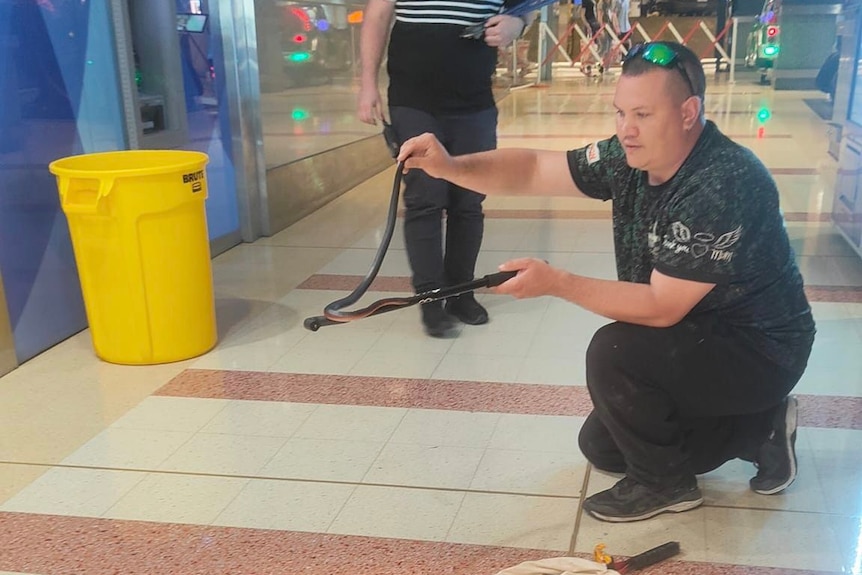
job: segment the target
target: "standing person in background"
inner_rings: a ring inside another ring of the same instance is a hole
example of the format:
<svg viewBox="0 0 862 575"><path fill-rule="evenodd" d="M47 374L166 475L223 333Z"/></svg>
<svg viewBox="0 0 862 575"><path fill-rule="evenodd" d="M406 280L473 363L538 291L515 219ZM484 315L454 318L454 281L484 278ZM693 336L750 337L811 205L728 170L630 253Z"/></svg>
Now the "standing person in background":
<svg viewBox="0 0 862 575"><path fill-rule="evenodd" d="M629 0L602 0L608 3L608 8L607 13L609 20L608 22L617 38L621 40L628 33L631 28L629 17ZM631 43L628 39L620 44L615 43L613 38L608 37L610 46L608 50L604 53L603 64L606 69L618 63L622 55L621 46L625 46L627 51L630 47Z"/></svg>
<svg viewBox="0 0 862 575"><path fill-rule="evenodd" d="M631 29L630 16L630 0L615 0L614 12L617 25L614 29L621 40ZM623 44L627 50L631 47L632 43L630 39L627 39Z"/></svg>
<svg viewBox="0 0 862 575"><path fill-rule="evenodd" d="M612 56L612 39L605 29L604 29L597 40L600 55L599 70L601 75L607 67ZM614 0L597 0L597 12L600 28L608 26L613 30L615 27L613 6Z"/></svg>
<svg viewBox="0 0 862 575"><path fill-rule="evenodd" d="M454 3L443 0L367 0L360 39L361 83L358 101L358 116L362 122L373 124L384 118L378 83L378 74L389 33L387 69L390 81L388 94L391 122L401 142L425 132L434 133L453 156L496 149L497 110L492 90L492 78L495 72L498 47L510 44L522 33L528 22L526 18L498 15L505 0L465 0ZM418 170L405 176L404 202L406 209L404 228L406 249L412 272L412 284L417 293L472 280L484 230L483 195L429 176ZM446 337L452 334L457 319L466 324L476 325L488 322L488 312L469 293L447 300L445 307L439 302L422 304L421 311L425 332L432 337ZM465 27L487 21L482 39L461 38ZM445 249L441 221L444 210L446 214Z"/></svg>
<svg viewBox="0 0 862 575"><path fill-rule="evenodd" d="M581 18L585 27L585 31L591 38L595 36L601 27L597 15L596 0L583 0L581 6ZM587 48L581 61L580 68L581 72L588 76L592 75L592 69L593 55L591 50ZM594 42L598 50L600 46L598 38Z"/></svg>

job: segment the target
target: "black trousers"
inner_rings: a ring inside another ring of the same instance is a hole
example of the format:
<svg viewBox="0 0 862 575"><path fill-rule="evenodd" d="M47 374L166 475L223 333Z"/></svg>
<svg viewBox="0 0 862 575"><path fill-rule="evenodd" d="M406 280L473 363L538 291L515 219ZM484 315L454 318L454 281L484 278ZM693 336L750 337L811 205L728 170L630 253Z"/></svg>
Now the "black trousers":
<svg viewBox="0 0 862 575"><path fill-rule="evenodd" d="M404 203L405 207L404 233L407 253L412 272L413 287L418 292L470 281L474 278L475 265L481 245L484 230L483 195L429 176L419 170L411 170L405 177ZM426 132L434 133L452 156L496 149L497 108L492 108L476 113L454 116L436 116L417 109L402 107L391 107L390 112L393 127L401 142ZM445 248L443 243L442 213L446 211Z"/></svg>
<svg viewBox="0 0 862 575"><path fill-rule="evenodd" d="M651 487L663 487L714 469L729 460L737 458L753 461L759 447L770 434L774 413L801 377L801 372L793 373L756 353L736 329L722 325L714 319L687 320L668 328L654 328L624 323L613 323L600 328L591 341L586 358L586 379L594 409L585 422L579 436L579 445L586 458L600 470L622 473Z"/></svg>

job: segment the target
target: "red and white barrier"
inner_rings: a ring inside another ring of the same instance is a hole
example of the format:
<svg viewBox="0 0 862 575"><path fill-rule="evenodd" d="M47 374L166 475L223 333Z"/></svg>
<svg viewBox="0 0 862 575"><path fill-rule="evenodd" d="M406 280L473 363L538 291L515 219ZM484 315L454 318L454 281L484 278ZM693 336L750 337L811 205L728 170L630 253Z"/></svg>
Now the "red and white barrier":
<svg viewBox="0 0 862 575"><path fill-rule="evenodd" d="M665 21L659 30L652 36L646 31L641 22L637 22L634 27L620 38L607 23L595 33L591 34L576 22L572 22L558 39L544 21L539 21L539 54L542 60L539 64L539 74L536 83L543 81L541 71L558 53L572 67L583 60L588 54L608 68L618 64L616 56L617 51L624 56L627 52L626 42L639 36L641 41L648 42L661 39L669 34L680 44L687 45L699 34L703 34L710 43L699 55L702 60L714 60L711 54L717 53L719 58L728 63L730 71L730 83L735 82L735 61L737 42L738 18L732 18L722 30L716 35L703 20L699 20L683 35L670 20ZM563 49L563 44L571 34L577 34L581 40L581 49L578 55L573 58ZM610 46L606 54L601 54L599 50L602 35L607 36L610 41ZM731 30L733 31L729 55L721 43ZM547 43L551 46L548 50L543 49Z"/></svg>

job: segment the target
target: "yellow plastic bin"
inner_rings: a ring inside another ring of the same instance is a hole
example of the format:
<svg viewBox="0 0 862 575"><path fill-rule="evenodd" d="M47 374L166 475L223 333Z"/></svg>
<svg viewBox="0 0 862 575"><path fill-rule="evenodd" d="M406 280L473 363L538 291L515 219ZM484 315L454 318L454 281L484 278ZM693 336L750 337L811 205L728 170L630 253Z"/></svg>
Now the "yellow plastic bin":
<svg viewBox="0 0 862 575"><path fill-rule="evenodd" d="M205 205L207 190L205 167L209 159L205 153L187 151L136 150L81 155L60 159L50 164L49 169L57 178L62 208L68 220L93 344L98 357L112 363L138 365L165 363L192 358L210 350L217 341L214 297Z"/></svg>

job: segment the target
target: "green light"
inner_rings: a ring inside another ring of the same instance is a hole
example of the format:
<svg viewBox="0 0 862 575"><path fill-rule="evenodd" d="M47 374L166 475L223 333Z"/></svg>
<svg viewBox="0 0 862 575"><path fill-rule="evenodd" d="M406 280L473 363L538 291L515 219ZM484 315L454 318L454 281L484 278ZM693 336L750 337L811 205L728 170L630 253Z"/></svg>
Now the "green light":
<svg viewBox="0 0 862 575"><path fill-rule="evenodd" d="M309 60L311 56L308 52L298 52L289 55L289 60L296 62L301 62Z"/></svg>
<svg viewBox="0 0 862 575"><path fill-rule="evenodd" d="M780 49L776 46L767 46L763 47L763 54L766 56L773 56L778 54L779 50Z"/></svg>
<svg viewBox="0 0 862 575"><path fill-rule="evenodd" d="M768 120L771 116L771 112L766 108L761 108L757 114L757 118L762 122L764 122Z"/></svg>
<svg viewBox="0 0 862 575"><path fill-rule="evenodd" d="M309 115L308 111L300 108L295 108L292 112L292 119L297 121L301 121L307 119Z"/></svg>

